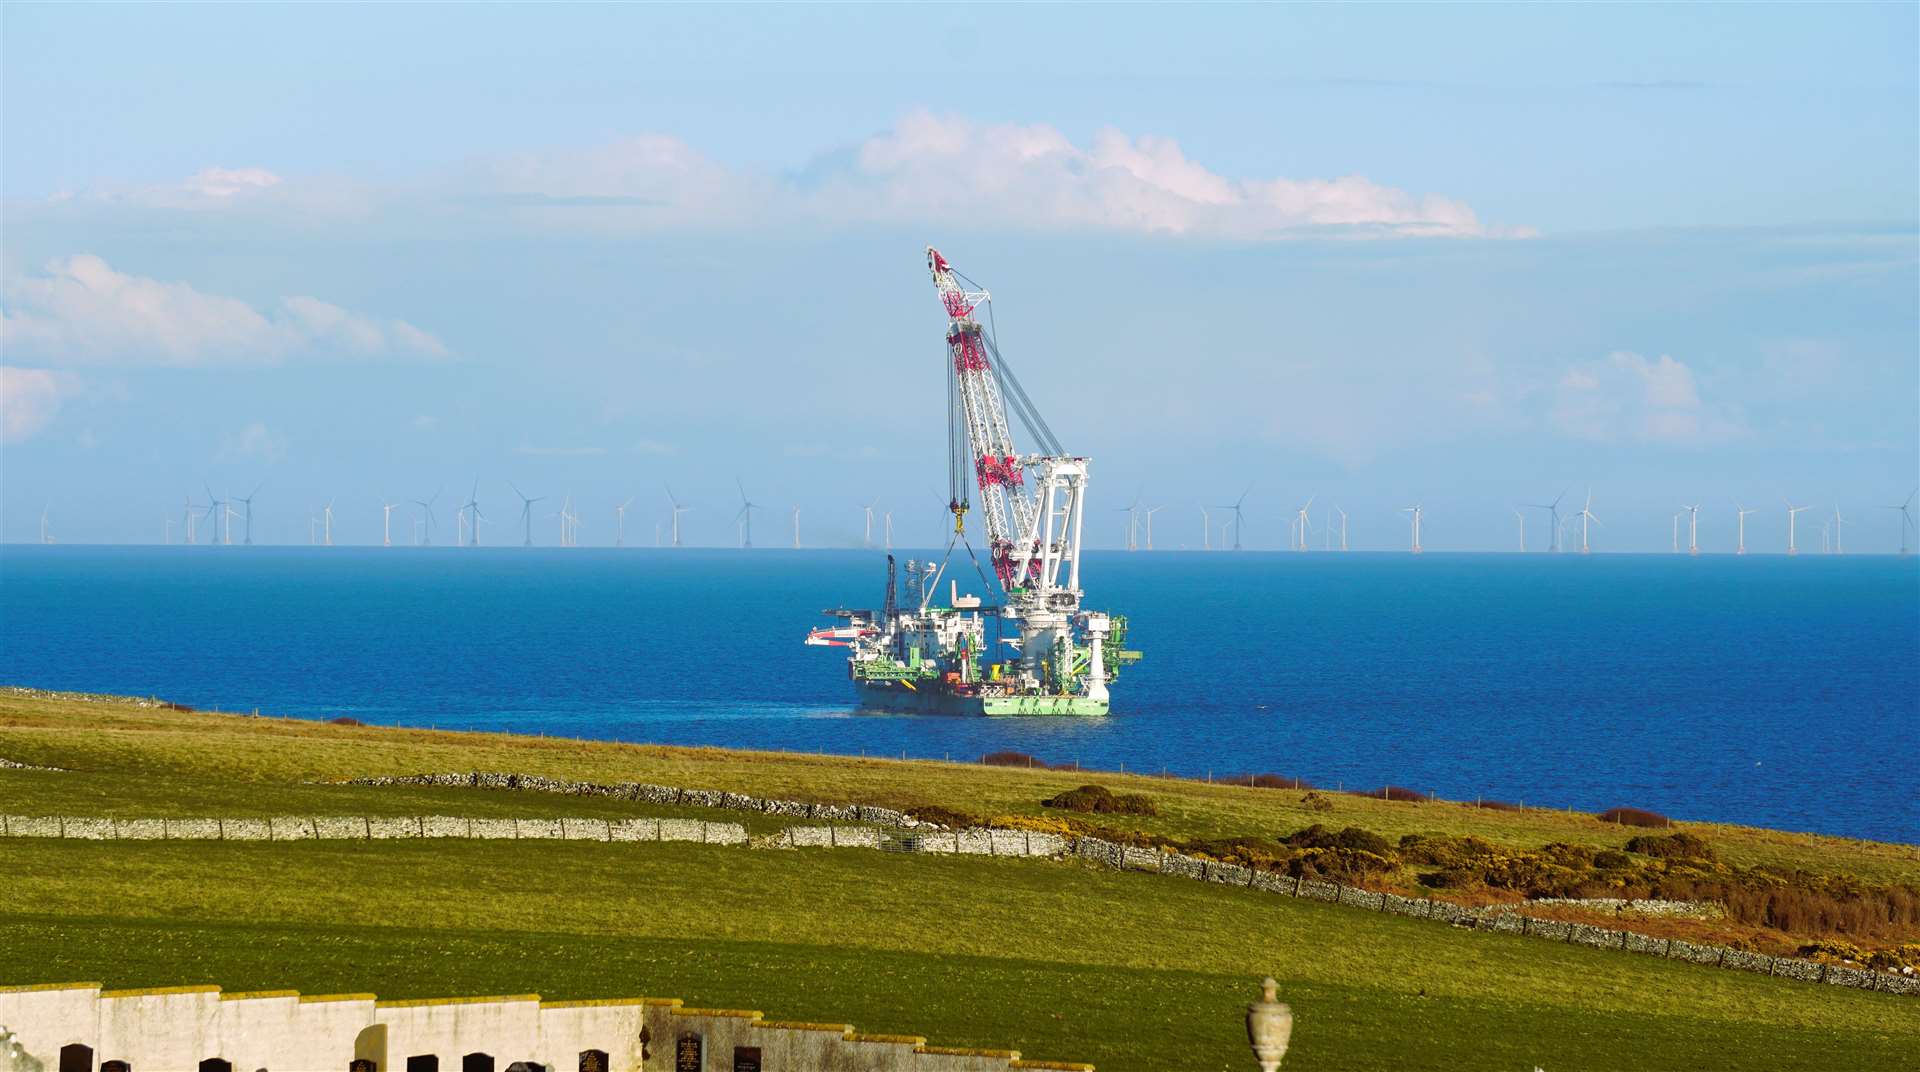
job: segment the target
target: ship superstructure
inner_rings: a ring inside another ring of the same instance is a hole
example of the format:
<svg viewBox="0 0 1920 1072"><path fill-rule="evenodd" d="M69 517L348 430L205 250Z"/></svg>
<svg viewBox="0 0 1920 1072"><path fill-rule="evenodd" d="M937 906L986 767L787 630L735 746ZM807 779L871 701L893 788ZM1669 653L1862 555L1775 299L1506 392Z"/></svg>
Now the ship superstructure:
<svg viewBox="0 0 1920 1072"><path fill-rule="evenodd" d="M945 557L938 563L907 563L905 607L901 605L898 563L889 555L886 600L880 611L833 609L840 624L810 632L807 643L849 647L849 672L864 706L896 710L996 714L1105 714L1109 709L1109 686L1122 666L1140 657L1125 647L1126 619L1081 607L1081 542L1089 459L1065 452L1001 356L993 331L990 294L961 275L932 246L927 248L928 266L946 317L950 502L955 524ZM960 592L958 579L945 577L957 546L964 549L986 589L998 591L996 604ZM975 488L985 525L990 581L966 536L966 520ZM1008 408L1040 449L1021 454L1013 441ZM940 604L942 579L947 580L946 603Z"/></svg>

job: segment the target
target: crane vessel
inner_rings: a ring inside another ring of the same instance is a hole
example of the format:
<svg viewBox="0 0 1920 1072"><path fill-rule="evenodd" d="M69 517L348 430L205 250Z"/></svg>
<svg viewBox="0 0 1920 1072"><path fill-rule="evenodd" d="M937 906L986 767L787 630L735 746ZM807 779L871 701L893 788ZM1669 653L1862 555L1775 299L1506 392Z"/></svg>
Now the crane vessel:
<svg viewBox="0 0 1920 1072"><path fill-rule="evenodd" d="M1081 541L1089 458L1066 453L1001 356L993 329L990 294L954 269L931 245L926 260L946 318L949 508L955 523L942 560L906 563L903 585L899 564L888 555L885 601L879 610L830 609L836 624L809 631L807 645L847 647L849 673L862 708L926 713L1005 715L1105 715L1110 709L1109 685L1140 653L1126 648L1126 617L1082 608ZM990 581L966 535L966 518L976 486L986 530L985 550L993 575ZM958 578L946 576L957 546L964 549L983 587L996 601L960 591ZM1020 454L1010 433L1009 407L1039 450Z"/></svg>

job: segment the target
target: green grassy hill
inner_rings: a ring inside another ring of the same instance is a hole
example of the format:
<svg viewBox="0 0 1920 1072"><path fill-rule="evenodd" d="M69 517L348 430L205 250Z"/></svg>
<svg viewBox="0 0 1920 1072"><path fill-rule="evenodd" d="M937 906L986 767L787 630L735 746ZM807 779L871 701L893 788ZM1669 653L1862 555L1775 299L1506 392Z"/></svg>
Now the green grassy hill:
<svg viewBox="0 0 1920 1072"><path fill-rule="evenodd" d="M1548 1069L1899 1067L1920 1045L1914 999L1700 968L1654 958L1453 928L1333 905L1063 862L648 843L508 842L95 843L0 838L0 984L93 979L121 988L211 981L235 990L373 991L392 998L535 991L549 998L673 995L699 1005L759 1008L780 1019L856 1022L863 1030L925 1034L936 1043L1019 1048L1031 1057L1090 1060L1107 1070L1250 1068L1239 1018L1261 975L1274 974L1299 1023L1286 1069ZM530 816L669 813L629 802L528 792L306 785L307 780L439 770L502 770L609 781L633 780L825 801L948 806L986 814L1039 814L1038 800L1087 779L1067 773L365 728L173 711L126 702L0 694L0 758L71 769L60 773L0 769L0 811L18 814L149 816L421 813ZM1388 833L1460 832L1505 842L1619 845L1631 834L1588 817L1337 797L1335 819ZM1162 814L1127 822L1175 836L1227 836L1329 821L1286 792L1101 775L1102 784L1155 797ZM1920 880L1920 854L1910 847L1692 824L1731 858L1905 882Z"/></svg>

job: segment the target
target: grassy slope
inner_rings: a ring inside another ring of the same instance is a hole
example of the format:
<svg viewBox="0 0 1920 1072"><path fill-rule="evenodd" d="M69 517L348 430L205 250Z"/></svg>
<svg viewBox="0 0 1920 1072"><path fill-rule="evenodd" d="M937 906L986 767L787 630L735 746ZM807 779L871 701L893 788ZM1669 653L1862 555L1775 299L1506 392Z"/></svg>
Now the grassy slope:
<svg viewBox="0 0 1920 1072"><path fill-rule="evenodd" d="M866 1030L916 1032L950 1044L1017 1046L1032 1056L1097 1060L1105 1069L1241 1068L1247 1059L1237 1020L1260 974L1275 974L1300 1021L1290 1068L1440 1068L1893 1067L1920 1045L1912 999L1795 983L1517 937L1463 931L1335 906L1057 862L905 857L845 850L761 851L679 844L385 843L90 843L0 838L0 983L90 978L121 987L212 981L232 989L372 990L393 997L537 991L551 998L663 993L697 1004L754 1007L781 1018L854 1022ZM425 770L500 769L878 803L938 802L982 812L1027 811L1074 775L366 729L141 710L127 705L0 697L0 757L76 768L68 775L0 770L0 811L38 813L156 815L427 811L529 815L617 811L632 805L551 795L301 786L300 779ZM1618 843L1628 834L1580 817L1342 799L1333 818L1389 832L1457 829L1523 845L1557 840ZM1157 828L1188 835L1292 828L1313 819L1290 793L1140 780L1167 808ZM1729 828L1713 831L1726 856L1914 878L1914 849Z"/></svg>

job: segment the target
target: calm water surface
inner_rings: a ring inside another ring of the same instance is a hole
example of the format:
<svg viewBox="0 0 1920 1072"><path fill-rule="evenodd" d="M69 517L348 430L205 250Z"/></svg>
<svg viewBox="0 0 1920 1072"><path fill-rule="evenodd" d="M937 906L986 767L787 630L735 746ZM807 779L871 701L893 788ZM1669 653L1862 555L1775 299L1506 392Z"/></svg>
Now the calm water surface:
<svg viewBox="0 0 1920 1072"><path fill-rule="evenodd" d="M838 651L799 644L821 607L880 602L885 559L877 552L307 548L0 547L0 683L161 696L196 706L637 741L958 758L1012 748L1055 761L1195 774L1271 771L1328 786L1403 785L1455 798L1484 797L1589 810L1628 804L1682 816L1920 843L1920 561L1887 557L1217 554L1092 552L1085 568L1093 605L1127 613L1145 659L1118 685L1109 719L1020 720L855 714Z"/></svg>

